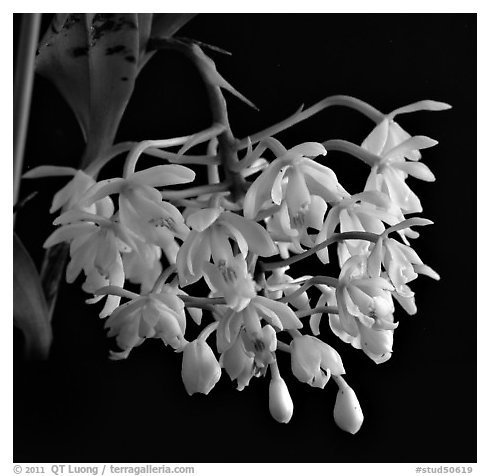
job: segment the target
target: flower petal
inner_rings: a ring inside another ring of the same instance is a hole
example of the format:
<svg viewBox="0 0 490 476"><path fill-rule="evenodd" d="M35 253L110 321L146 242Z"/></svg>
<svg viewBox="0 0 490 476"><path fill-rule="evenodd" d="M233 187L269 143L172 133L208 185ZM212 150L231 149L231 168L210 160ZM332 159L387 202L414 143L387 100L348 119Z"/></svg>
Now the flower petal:
<svg viewBox="0 0 490 476"><path fill-rule="evenodd" d="M376 206L384 209L388 209L391 205L391 201L389 197L385 193L375 190L368 190L363 192L356 194L352 196L352 200L367 202Z"/></svg>
<svg viewBox="0 0 490 476"><path fill-rule="evenodd" d="M297 166L292 166L288 175L288 181L286 193L286 201L289 209L290 215L295 216L306 209L311 202L311 197L302 172Z"/></svg>
<svg viewBox="0 0 490 476"><path fill-rule="evenodd" d="M264 204L271 199L271 190L277 175L282 167L285 165L285 161L280 159L276 159L265 169L259 177L257 177L248 190L245 196L243 204L243 216L249 219L254 219L257 213Z"/></svg>
<svg viewBox="0 0 490 476"><path fill-rule="evenodd" d="M247 242L249 249L259 256L268 257L272 256L278 253L277 247L272 240L269 234L262 226L255 222L228 211L221 213L220 219L229 223L241 233Z"/></svg>
<svg viewBox="0 0 490 476"><path fill-rule="evenodd" d="M65 241L70 241L79 236L87 234L96 232L97 228L94 224L88 223L80 223L76 224L71 224L63 226L58 228L48 237L43 245L44 248L48 248Z"/></svg>
<svg viewBox="0 0 490 476"><path fill-rule="evenodd" d="M43 165L34 168L26 172L22 177L31 179L34 178L50 177L57 176L72 176L76 174L78 170L74 168L70 167L58 166L47 165Z"/></svg>
<svg viewBox="0 0 490 476"><path fill-rule="evenodd" d="M105 197L113 194L120 193L126 183L126 180L122 178L113 178L104 180L98 182L89 189L82 199L82 205L88 206Z"/></svg>
<svg viewBox="0 0 490 476"><path fill-rule="evenodd" d="M435 176L425 164L420 162L403 162L391 165L394 167L405 172L410 175L421 180L432 182L436 180Z"/></svg>
<svg viewBox="0 0 490 476"><path fill-rule="evenodd" d="M389 124L389 120L385 118L375 127L362 143L361 147L376 155L381 155L384 149L388 136Z"/></svg>
<svg viewBox="0 0 490 476"><path fill-rule="evenodd" d="M428 266L423 264L424 265L416 265L416 263L413 267L415 272L419 274L423 274L435 280L440 280L440 276L438 273Z"/></svg>
<svg viewBox="0 0 490 476"><path fill-rule="evenodd" d="M145 185L153 187L172 185L192 182L195 178L195 172L189 168L178 164L167 164L165 165L155 166L135 173L128 177L127 182L133 185Z"/></svg>
<svg viewBox="0 0 490 476"><path fill-rule="evenodd" d="M273 202L278 205L282 204L283 194L283 181L285 173L289 170L290 166L286 165L280 169L277 175L274 180L271 190L271 197Z"/></svg>
<svg viewBox="0 0 490 476"><path fill-rule="evenodd" d="M299 329L303 327L302 323L296 315L286 304L268 299L262 296L255 296L254 301L272 310L279 318L282 324L284 329Z"/></svg>
<svg viewBox="0 0 490 476"><path fill-rule="evenodd" d="M324 156L328 153L325 148L321 143L315 142L306 142L295 146L288 150L287 155L299 155L309 157L316 157L320 155Z"/></svg>
<svg viewBox="0 0 490 476"><path fill-rule="evenodd" d="M321 230L323 226L324 221L326 212L328 207L327 204L323 198L316 195L311 195L311 202L308 208L305 219L305 223L307 227L313 228L317 230Z"/></svg>
<svg viewBox="0 0 490 476"><path fill-rule="evenodd" d="M435 111L447 110L452 108L452 106L446 103L432 100L422 100L396 109L388 115L393 119L396 115L401 114L408 113L422 110Z"/></svg>
<svg viewBox="0 0 490 476"><path fill-rule="evenodd" d="M205 208L197 211L188 216L186 220L187 225L192 229L200 232L204 230L214 223L221 213L223 209L217 208Z"/></svg>
<svg viewBox="0 0 490 476"><path fill-rule="evenodd" d="M439 143L437 141L425 136L413 136L386 152L383 156L384 159L389 159L404 156L411 151L423 149L427 148L432 147Z"/></svg>

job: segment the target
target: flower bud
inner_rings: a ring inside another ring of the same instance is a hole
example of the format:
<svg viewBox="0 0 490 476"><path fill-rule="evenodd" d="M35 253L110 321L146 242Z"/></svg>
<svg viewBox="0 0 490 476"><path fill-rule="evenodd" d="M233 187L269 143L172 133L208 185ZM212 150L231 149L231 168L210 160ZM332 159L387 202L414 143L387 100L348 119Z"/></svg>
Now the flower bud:
<svg viewBox="0 0 490 476"><path fill-rule="evenodd" d="M221 368L210 346L203 340L198 338L186 345L183 352L182 371L182 377L187 393L191 395L198 393L208 394L219 380L221 376Z"/></svg>
<svg viewBox="0 0 490 476"><path fill-rule="evenodd" d="M352 434L354 434L358 432L363 422L364 417L358 400L355 393L351 387L347 385L342 378L336 378L339 388L334 409L334 419L337 425L343 430Z"/></svg>
<svg viewBox="0 0 490 476"><path fill-rule="evenodd" d="M278 377L273 377L270 382L269 393L269 409L273 418L280 423L288 423L292 417L294 405L285 382L280 376Z"/></svg>

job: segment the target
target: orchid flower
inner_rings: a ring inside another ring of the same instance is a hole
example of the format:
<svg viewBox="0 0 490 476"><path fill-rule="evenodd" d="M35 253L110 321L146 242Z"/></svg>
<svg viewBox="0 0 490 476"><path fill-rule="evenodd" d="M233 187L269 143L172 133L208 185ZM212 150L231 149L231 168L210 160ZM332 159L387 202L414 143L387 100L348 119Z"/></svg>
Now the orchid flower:
<svg viewBox="0 0 490 476"><path fill-rule="evenodd" d="M115 337L116 341L122 352L112 352L110 356L114 359L126 358L133 348L143 343L146 338L161 338L165 345L169 345L176 350L182 349L186 342L184 336L186 325L183 301L169 287L164 286L161 292L138 295L111 286L98 290L97 294L114 294L126 297L130 296L131 300L115 309L106 321L105 327L109 329L108 336Z"/></svg>
<svg viewBox="0 0 490 476"><path fill-rule="evenodd" d="M393 225L400 221L401 211L393 210L393 206L388 196L378 191L366 191L341 200L331 208L323 226L316 238L316 244L323 242L333 235L339 224L341 233L352 231L364 231L379 234L385 230L384 222ZM341 267L349 257L368 253L369 242L362 240L349 240L338 244L339 263ZM319 259L324 263L329 263L328 246L316 252Z"/></svg>
<svg viewBox="0 0 490 476"><path fill-rule="evenodd" d="M215 271L219 271L222 275L223 281L236 286L236 278L240 276L245 277L239 266L240 259L235 258L231 248L230 239L234 241L240 250L241 255L246 258L250 250L257 255L267 257L277 253L277 248L269 235L258 223L217 207L198 210L187 217L187 223L191 230L180 249L176 261L180 282L183 287L200 279L204 272L204 264L209 263L211 256L215 266L207 266L208 276L212 275L211 281L217 285L218 281ZM249 281L246 289L251 289Z"/></svg>
<svg viewBox="0 0 490 476"><path fill-rule="evenodd" d="M416 252L408 246L399 242L392 238L381 236L373 247L372 251L367 260L368 271L371 276L381 276L381 264L384 268L391 283L392 283L398 296L409 298L413 296L413 292L408 288L407 283L417 278L418 274L424 274L436 280L440 280L440 276L431 268L424 264Z"/></svg>
<svg viewBox="0 0 490 476"><path fill-rule="evenodd" d="M51 214L62 208L65 210L76 208L86 212L107 216L107 210L113 210L112 202L108 196L92 205L85 206L81 202L82 197L96 182L93 177L82 170L78 170L72 167L56 166L39 166L25 173L22 178L36 178L60 176L72 176L73 178L61 189L55 194L50 209Z"/></svg>
<svg viewBox="0 0 490 476"><path fill-rule="evenodd" d="M439 102L427 100L418 102L395 110L386 116L373 130L363 142L361 146L379 157L379 162L373 166L364 190L378 190L387 194L404 213L414 213L422 211L420 200L408 186L405 182L408 174L425 181L434 181L435 177L427 166L419 161L421 157L420 150L436 145L437 141L425 136L416 136L412 137L394 121L394 117L399 114L423 110L435 111L449 109L450 105Z"/></svg>
<svg viewBox="0 0 490 476"><path fill-rule="evenodd" d="M274 240L281 242L291 242L296 249L303 250L302 245L310 249L315 243L315 237L309 234L309 229L322 230L324 219L328 206L324 199L317 195L311 195L310 203L305 212L297 214L294 218L290 216L288 207L285 201L282 202L277 212L266 219L267 229Z"/></svg>
<svg viewBox="0 0 490 476"><path fill-rule="evenodd" d="M340 356L332 347L315 337L307 335L302 335L294 338L290 345L291 349L291 358L292 372L299 381L307 383L313 387L324 388L331 375L339 375L345 373Z"/></svg>
<svg viewBox="0 0 490 476"><path fill-rule="evenodd" d="M237 380L237 389L240 391L250 384L249 383L254 374L254 355L246 350L241 334L236 337L233 344L225 351L221 353L220 362L221 367L225 369L231 380Z"/></svg>
<svg viewBox="0 0 490 476"><path fill-rule="evenodd" d="M280 205L284 202L287 206L282 209L282 220L289 219L289 228L292 229L303 225L307 213L312 203L312 195L316 195L326 203L336 202L348 194L339 183L335 174L332 170L316 162L308 157L316 157L320 155L326 155L326 151L323 145L313 142L308 142L296 146L286 151L283 155L276 158L252 184L248 190L244 199L244 217L254 219L262 208L273 204Z"/></svg>
<svg viewBox="0 0 490 476"><path fill-rule="evenodd" d="M121 223L138 235L148 243L157 245L162 248L170 262L175 262L178 246L174 237L184 240L189 231L179 210L173 205L163 200L160 193L155 187L187 183L194 181L195 173L190 169L181 165L171 164L157 166L133 173L125 178L116 178L104 180L93 186L86 194L83 200L87 206L108 195L119 194L119 213Z"/></svg>
<svg viewBox="0 0 490 476"><path fill-rule="evenodd" d="M330 324L333 332L346 342L357 348L362 348L365 353L377 363L385 362L391 355L393 339L393 332L399 324L393 322L394 307L391 293L394 289L390 282L381 277L369 277L367 273L367 256L354 256L347 261L342 268L339 278L339 283L336 289L336 301L339 313L337 317L330 318Z"/></svg>
<svg viewBox="0 0 490 476"><path fill-rule="evenodd" d="M70 242L70 261L66 269L66 279L68 283L73 283L83 269L87 278L82 288L89 293L94 293L95 290L107 285L123 286L125 278L121 253L127 253L131 251L132 239L123 227L115 220L77 210L71 210L63 214L53 222L62 225L53 232L44 243L44 247L48 248L62 242ZM99 315L106 318L119 304L120 298L116 296L109 296L103 309ZM99 296L87 301L91 303L98 302L103 296Z"/></svg>
<svg viewBox="0 0 490 476"><path fill-rule="evenodd" d="M220 353L226 352L235 342L242 328L246 331L241 336L246 350L255 355L257 367L263 367L266 360L271 360L269 354L275 345L275 331L302 328L302 323L296 315L286 304L258 295L251 299L249 305L239 312L228 310L219 321L217 332L217 346ZM261 324L262 318L270 325L263 328ZM260 353L264 350L266 354Z"/></svg>
<svg viewBox="0 0 490 476"><path fill-rule="evenodd" d="M156 245L146 242L135 236L133 239L134 246L132 247L131 251L123 254L122 258L125 271L125 276L127 280L133 283L141 285L141 292L145 293L149 292L162 272L162 267L161 260L162 252L161 248Z"/></svg>
<svg viewBox="0 0 490 476"><path fill-rule="evenodd" d="M211 348L204 339L200 337L191 342L186 344L183 351L182 372L182 379L187 392L190 396L196 393L202 393L206 395L212 390L221 377L221 368Z"/></svg>

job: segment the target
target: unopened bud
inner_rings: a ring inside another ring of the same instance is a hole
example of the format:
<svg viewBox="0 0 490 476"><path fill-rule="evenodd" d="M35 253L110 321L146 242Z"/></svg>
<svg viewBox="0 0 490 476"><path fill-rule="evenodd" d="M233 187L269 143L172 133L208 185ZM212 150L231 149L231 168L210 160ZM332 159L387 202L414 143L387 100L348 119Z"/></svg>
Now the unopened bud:
<svg viewBox="0 0 490 476"><path fill-rule="evenodd" d="M337 425L343 430L352 434L354 434L358 432L363 422L364 417L358 400L355 393L351 387L347 385L345 381L340 377L336 377L335 379L339 387L334 408L334 419Z"/></svg>
<svg viewBox="0 0 490 476"><path fill-rule="evenodd" d="M292 417L294 405L285 382L280 376L271 378L269 390L269 409L273 418L280 423L288 423Z"/></svg>

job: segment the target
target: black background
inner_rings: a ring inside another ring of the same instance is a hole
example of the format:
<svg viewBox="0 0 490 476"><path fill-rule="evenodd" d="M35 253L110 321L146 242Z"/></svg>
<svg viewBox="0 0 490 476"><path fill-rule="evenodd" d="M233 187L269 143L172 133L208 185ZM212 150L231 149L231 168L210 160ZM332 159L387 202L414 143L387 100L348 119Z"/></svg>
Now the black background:
<svg viewBox="0 0 490 476"><path fill-rule="evenodd" d="M210 395L187 396L180 378L181 357L158 342L146 342L125 361L113 363L107 359L109 344L95 308L86 305L78 285L63 285L54 319L54 344L49 362L23 363L21 335L14 333L14 461L19 462L178 462L476 462L476 64L476 14L394 14L358 15L320 14L202 14L181 29L181 34L231 50L233 57L212 54L222 75L261 109L259 114L228 94L230 119L236 137L244 137L290 115L304 102L307 106L333 93L357 96L385 112L420 99L433 99L452 103L452 111L415 113L398 117L399 124L412 134L429 135L441 143L422 155L438 179L432 185L409 178L409 184L421 198L425 216L435 221L413 245L423 260L442 275L440 283L421 276L412 286L417 293L418 315L411 317L398 308L395 317L400 320L391 360L379 366L331 334L325 319L321 336L341 353L347 373L346 378L358 395L366 420L356 436L341 432L332 419L337 386L330 382L323 391L297 382L288 369L288 357L280 355L280 365L295 404L294 417L288 425L277 424L268 414L268 379L256 379L241 393L225 374ZM191 133L211 125L203 88L193 66L174 52L160 52L144 68L118 133L118 141L169 137ZM84 146L74 117L50 82L36 77L26 153L26 168L41 164L77 165ZM360 143L374 125L355 111L332 108L278 136L289 147L301 142L341 138ZM18 214L16 229L39 265L42 244L53 228L48 211L53 193L65 183L59 178L22 182L21 198L38 189L40 194ZM366 166L345 154L330 152L324 162L334 169L343 185L353 194L361 190L368 173Z"/></svg>

